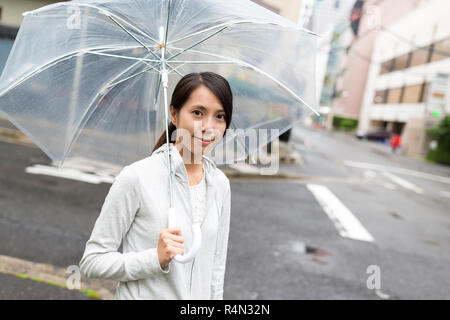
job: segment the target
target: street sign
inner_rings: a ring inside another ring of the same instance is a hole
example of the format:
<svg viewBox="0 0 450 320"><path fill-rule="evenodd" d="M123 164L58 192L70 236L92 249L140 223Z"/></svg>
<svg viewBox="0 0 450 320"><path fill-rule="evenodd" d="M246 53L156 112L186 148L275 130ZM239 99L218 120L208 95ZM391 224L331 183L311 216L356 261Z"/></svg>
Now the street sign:
<svg viewBox="0 0 450 320"><path fill-rule="evenodd" d="M431 83L430 86L427 98L426 109L427 118L431 117L434 118L441 118L445 116L447 110L450 106L446 106L446 93L448 89L449 81L449 74L437 73Z"/></svg>

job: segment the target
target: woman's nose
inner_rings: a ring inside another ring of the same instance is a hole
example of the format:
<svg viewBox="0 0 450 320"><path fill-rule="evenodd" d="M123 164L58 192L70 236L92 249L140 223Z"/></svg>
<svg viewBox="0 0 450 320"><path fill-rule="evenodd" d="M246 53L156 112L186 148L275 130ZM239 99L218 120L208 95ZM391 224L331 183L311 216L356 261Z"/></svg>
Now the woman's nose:
<svg viewBox="0 0 450 320"><path fill-rule="evenodd" d="M204 120L203 125L202 131L213 131L214 129L214 119L210 117L208 117L208 118Z"/></svg>
<svg viewBox="0 0 450 320"><path fill-rule="evenodd" d="M215 137L215 129L213 121L209 120L207 120L202 130L202 136L206 138L207 139L214 139Z"/></svg>

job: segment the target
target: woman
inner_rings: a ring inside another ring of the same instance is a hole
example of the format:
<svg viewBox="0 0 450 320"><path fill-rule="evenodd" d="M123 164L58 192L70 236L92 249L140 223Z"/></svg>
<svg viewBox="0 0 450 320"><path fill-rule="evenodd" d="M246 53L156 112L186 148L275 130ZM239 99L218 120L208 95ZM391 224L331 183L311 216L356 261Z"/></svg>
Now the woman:
<svg viewBox="0 0 450 320"><path fill-rule="evenodd" d="M117 280L115 299L223 299L223 287L229 230L231 197L229 180L210 157L203 154L222 139L231 122L232 110L232 91L226 79L212 72L190 73L179 81L174 90L170 106L171 120L169 131L173 178L173 205L176 209L177 227L169 229L167 213L169 205L166 132L162 134L151 155L124 167L114 180L100 212L80 263L81 274L89 278L99 278ZM202 244L194 260L184 264L173 261L174 256L188 251L192 242L192 222L201 221ZM123 253L117 251L122 242Z"/></svg>

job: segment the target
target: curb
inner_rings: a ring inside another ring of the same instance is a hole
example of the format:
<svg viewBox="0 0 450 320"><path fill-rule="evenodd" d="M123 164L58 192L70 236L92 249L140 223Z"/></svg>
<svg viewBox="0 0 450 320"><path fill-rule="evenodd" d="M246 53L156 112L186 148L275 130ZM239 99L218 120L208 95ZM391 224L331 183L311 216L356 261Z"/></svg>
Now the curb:
<svg viewBox="0 0 450 320"><path fill-rule="evenodd" d="M279 173L271 175L263 175L259 173L247 173L229 169L220 169L227 177L232 178L251 178L264 180L271 179L297 180L305 180L309 179L309 177L300 175L296 175L284 173Z"/></svg>
<svg viewBox="0 0 450 320"><path fill-rule="evenodd" d="M16 143L28 146L37 147L31 139L19 130L1 127L0 128L0 141L3 141L11 143Z"/></svg>
<svg viewBox="0 0 450 320"><path fill-rule="evenodd" d="M67 286L67 281L70 275L66 269L43 263L37 263L9 256L0 255L0 273L12 275L18 277L61 287L71 290ZM81 289L74 289L82 292L91 297L106 300L111 300L114 298L115 282L110 280L88 279L80 277Z"/></svg>

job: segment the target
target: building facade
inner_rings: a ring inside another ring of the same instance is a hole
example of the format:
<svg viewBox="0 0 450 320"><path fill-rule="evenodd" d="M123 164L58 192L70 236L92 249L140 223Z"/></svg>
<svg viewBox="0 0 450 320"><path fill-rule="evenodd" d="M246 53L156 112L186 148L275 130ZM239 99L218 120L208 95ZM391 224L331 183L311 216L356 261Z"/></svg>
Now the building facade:
<svg viewBox="0 0 450 320"><path fill-rule="evenodd" d="M342 65L338 77L334 91L332 106L327 126L331 129L333 117L338 117L356 120L359 119L366 87L369 70L373 64L372 57L375 41L378 35L386 28L416 8L419 1L403 0L367 0L362 2L363 6L360 13L360 17L356 35L353 30L354 26L351 19L355 19L355 11L350 15L346 26L348 30L341 32L347 39L350 32L352 33L349 40L343 42L345 53L345 60Z"/></svg>
<svg viewBox="0 0 450 320"><path fill-rule="evenodd" d="M450 113L450 20L448 14L450 10L450 2L445 0L420 1L418 6L406 16L385 28L378 35L374 44L374 48L359 119L359 131L365 132L381 127L391 132L401 134L405 153L409 155L424 155L428 150L429 138L426 133L427 128L438 123L443 116Z"/></svg>
<svg viewBox="0 0 450 320"><path fill-rule="evenodd" d="M295 23L299 23L300 16L302 9L302 0L251 0L251 1L260 5L280 15L285 18L286 18Z"/></svg>

